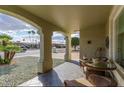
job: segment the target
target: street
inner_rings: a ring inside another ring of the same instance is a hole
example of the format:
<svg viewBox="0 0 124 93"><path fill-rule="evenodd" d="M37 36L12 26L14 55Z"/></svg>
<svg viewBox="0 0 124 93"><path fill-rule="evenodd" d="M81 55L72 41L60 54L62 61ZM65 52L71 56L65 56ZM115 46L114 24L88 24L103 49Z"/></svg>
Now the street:
<svg viewBox="0 0 124 93"><path fill-rule="evenodd" d="M20 57L29 56L40 57L40 50L38 49L34 49L36 50L28 50L24 52L16 53L15 57Z"/></svg>
<svg viewBox="0 0 124 93"><path fill-rule="evenodd" d="M25 52L15 53L17 54L13 57L15 58L29 56L40 57L40 50L38 49L34 49L36 50L28 50ZM64 59L65 51L65 49L57 49L57 52L56 53L52 53L52 58L63 59ZM72 58L72 60L78 60L79 58L79 53L77 52L72 52L72 56L71 54ZM0 52L0 55L3 56L3 52Z"/></svg>

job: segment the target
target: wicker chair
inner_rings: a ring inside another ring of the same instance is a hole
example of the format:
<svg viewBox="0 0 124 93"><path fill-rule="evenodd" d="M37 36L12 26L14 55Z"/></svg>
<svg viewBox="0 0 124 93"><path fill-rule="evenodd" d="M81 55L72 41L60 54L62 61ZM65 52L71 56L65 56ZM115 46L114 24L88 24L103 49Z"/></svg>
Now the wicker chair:
<svg viewBox="0 0 124 93"><path fill-rule="evenodd" d="M82 77L82 78L77 79L73 80L65 80L64 83L65 87L86 87L91 86L89 87L93 86L89 81Z"/></svg>
<svg viewBox="0 0 124 93"><path fill-rule="evenodd" d="M90 87L92 86L97 87L113 87L117 86L117 82L116 81L106 77L94 74L90 74L92 75L89 75L88 80L84 78L77 79L73 80L65 80L64 83L66 87L87 87L85 86Z"/></svg>
<svg viewBox="0 0 124 93"><path fill-rule="evenodd" d="M80 61L80 68L82 68L84 73L86 73L85 67L84 63L90 61L88 59L84 59Z"/></svg>
<svg viewBox="0 0 124 93"><path fill-rule="evenodd" d="M115 80L102 76L94 74L92 74L88 76L88 81L94 85L94 86L99 87L116 87L117 86L117 82Z"/></svg>

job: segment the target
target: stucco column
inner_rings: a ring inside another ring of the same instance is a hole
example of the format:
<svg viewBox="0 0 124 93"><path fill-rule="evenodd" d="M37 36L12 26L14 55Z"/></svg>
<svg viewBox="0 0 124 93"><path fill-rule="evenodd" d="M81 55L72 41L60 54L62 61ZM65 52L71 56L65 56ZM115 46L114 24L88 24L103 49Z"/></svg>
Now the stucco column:
<svg viewBox="0 0 124 93"><path fill-rule="evenodd" d="M39 67L38 71L39 75L41 73L49 72L48 71L52 70L53 65L52 60L52 31L49 31L45 29L43 29L43 39L41 36L40 41L40 61L38 65L38 69Z"/></svg>
<svg viewBox="0 0 124 93"><path fill-rule="evenodd" d="M69 35L65 37L66 43L66 50L65 57L65 61L71 61L71 34L69 34Z"/></svg>
<svg viewBox="0 0 124 93"><path fill-rule="evenodd" d="M51 71L53 66L52 57L52 31L45 30L44 33L44 54L43 67L43 73L46 72L50 71L50 69Z"/></svg>
<svg viewBox="0 0 124 93"><path fill-rule="evenodd" d="M42 32L43 31L38 31L38 33L40 36L40 57L39 61L37 65L38 65L37 68L38 66L38 71L39 75L41 73L43 73L43 67L44 55L44 36Z"/></svg>

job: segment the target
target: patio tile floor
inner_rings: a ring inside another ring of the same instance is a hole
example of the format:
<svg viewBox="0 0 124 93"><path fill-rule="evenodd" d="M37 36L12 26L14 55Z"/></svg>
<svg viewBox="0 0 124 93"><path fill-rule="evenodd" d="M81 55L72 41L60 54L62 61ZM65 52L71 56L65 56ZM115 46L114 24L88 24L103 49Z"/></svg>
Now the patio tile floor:
<svg viewBox="0 0 124 93"><path fill-rule="evenodd" d="M66 62L56 67L51 71L47 73L39 75L32 79L28 81L23 83L24 84L18 85L21 86L40 86L38 87L42 86L55 87L53 86L58 87L56 86L60 87L64 86L63 82L65 81L63 80L69 80L76 79L82 77L84 77L85 76L81 68L79 67L78 62Z"/></svg>

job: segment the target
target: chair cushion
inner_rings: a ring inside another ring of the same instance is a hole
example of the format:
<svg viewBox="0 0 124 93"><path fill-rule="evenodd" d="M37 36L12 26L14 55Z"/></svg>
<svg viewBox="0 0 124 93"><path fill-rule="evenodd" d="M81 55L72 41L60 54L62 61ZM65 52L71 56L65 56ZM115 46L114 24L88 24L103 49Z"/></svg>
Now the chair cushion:
<svg viewBox="0 0 124 93"><path fill-rule="evenodd" d="M70 80L65 80L64 82L65 86L70 87L82 87L93 86L89 81L84 78L78 78L80 79Z"/></svg>
<svg viewBox="0 0 124 93"><path fill-rule="evenodd" d="M111 83L112 85L112 80L106 77L94 74L92 74L88 76L88 78L89 82L93 84L94 86L99 87L105 87L112 86Z"/></svg>

